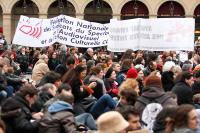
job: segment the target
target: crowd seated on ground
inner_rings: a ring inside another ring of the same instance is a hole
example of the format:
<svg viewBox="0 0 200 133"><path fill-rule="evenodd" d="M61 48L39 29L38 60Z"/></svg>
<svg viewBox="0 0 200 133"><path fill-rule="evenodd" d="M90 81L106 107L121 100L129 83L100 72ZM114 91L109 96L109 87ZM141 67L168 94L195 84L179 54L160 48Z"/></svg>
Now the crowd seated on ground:
<svg viewBox="0 0 200 133"><path fill-rule="evenodd" d="M199 86L200 82L200 57L195 50L193 53L188 53L188 59L183 62L179 61L179 55L174 52L156 52L127 50L121 57L116 58L115 54L108 52L106 56L101 53L103 49L96 49L88 48L85 53L81 53L78 48L70 47L56 44L43 49L43 48L34 49L26 47L21 47L15 50L15 48L4 50L0 57L0 103L1 109L0 132L5 133L83 133L87 132L100 133L140 133L200 133L200 125L199 121L200 115L200 90Z"/></svg>

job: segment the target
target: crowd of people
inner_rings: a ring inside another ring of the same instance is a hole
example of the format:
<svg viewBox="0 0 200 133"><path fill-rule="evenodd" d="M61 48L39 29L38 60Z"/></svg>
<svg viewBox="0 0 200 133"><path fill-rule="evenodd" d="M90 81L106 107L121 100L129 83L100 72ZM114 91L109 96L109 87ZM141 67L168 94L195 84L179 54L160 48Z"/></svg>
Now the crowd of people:
<svg viewBox="0 0 200 133"><path fill-rule="evenodd" d="M129 49L125 52L120 54L106 51L105 48L89 48L85 51L77 48L59 44L55 44L45 48L34 48L10 46L1 51L0 62L0 105L1 109L0 118L0 133L97 133L126 133L130 132L145 133L200 133L199 123L200 113L200 58L198 49L192 52L188 52L188 59L184 61L179 61L179 54L174 51L167 52L135 51ZM26 75L31 75L31 78L26 79Z"/></svg>

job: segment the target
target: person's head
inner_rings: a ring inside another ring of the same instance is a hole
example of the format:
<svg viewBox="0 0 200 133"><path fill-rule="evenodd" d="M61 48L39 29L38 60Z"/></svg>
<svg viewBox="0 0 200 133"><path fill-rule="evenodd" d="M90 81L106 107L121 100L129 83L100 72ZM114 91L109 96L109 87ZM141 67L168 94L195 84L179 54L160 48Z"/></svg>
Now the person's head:
<svg viewBox="0 0 200 133"><path fill-rule="evenodd" d="M148 67L152 70L156 70L157 66L157 65L156 61L150 61L148 65Z"/></svg>
<svg viewBox="0 0 200 133"><path fill-rule="evenodd" d="M37 94L38 92L36 88L31 84L26 84L20 88L19 93L28 103L29 105L30 106L36 102L37 98Z"/></svg>
<svg viewBox="0 0 200 133"><path fill-rule="evenodd" d="M97 119L97 123L98 133L126 133L126 129L129 125L129 124L122 116L119 112L115 111L111 111L104 113Z"/></svg>
<svg viewBox="0 0 200 133"><path fill-rule="evenodd" d="M55 59L57 58L57 53L55 52L52 53L52 58Z"/></svg>
<svg viewBox="0 0 200 133"><path fill-rule="evenodd" d="M161 78L161 74L159 70L155 70L151 72L149 76L156 76L160 78Z"/></svg>
<svg viewBox="0 0 200 133"><path fill-rule="evenodd" d="M136 58L144 57L143 56L143 51L138 50L136 54L137 54Z"/></svg>
<svg viewBox="0 0 200 133"><path fill-rule="evenodd" d="M116 73L111 66L107 71L105 75L105 78L113 80L116 80Z"/></svg>
<svg viewBox="0 0 200 133"><path fill-rule="evenodd" d="M126 77L127 79L131 78L136 79L138 77L138 73L136 69L134 68L130 68L127 72L127 76Z"/></svg>
<svg viewBox="0 0 200 133"><path fill-rule="evenodd" d="M121 89L119 94L120 96L120 101L119 99L120 103L120 104L125 105L133 105L133 107L135 103L138 95L136 91L135 92L132 88L129 88L125 89Z"/></svg>
<svg viewBox="0 0 200 133"><path fill-rule="evenodd" d="M77 48L74 47L70 48L70 52L71 54L75 54L76 53L76 49Z"/></svg>
<svg viewBox="0 0 200 133"><path fill-rule="evenodd" d="M88 48L87 50L88 56L89 54L92 58L94 53L94 52L92 48Z"/></svg>
<svg viewBox="0 0 200 133"><path fill-rule="evenodd" d="M177 128L182 128L186 127L194 130L198 128L199 121L198 119L198 115L196 110L194 106L187 104L189 105L180 105L176 111L176 114L174 120L174 127Z"/></svg>
<svg viewBox="0 0 200 133"><path fill-rule="evenodd" d="M126 120L129 122L129 126L128 130L131 131L135 130L139 130L141 129L140 116L140 112L139 114L138 110L135 109L134 106L129 105L125 105L117 109L117 110L124 118Z"/></svg>
<svg viewBox="0 0 200 133"><path fill-rule="evenodd" d="M192 72L192 70L193 66L191 62L187 61L189 62L184 63L182 66L182 71L185 71Z"/></svg>
<svg viewBox="0 0 200 133"><path fill-rule="evenodd" d="M145 65L145 61L143 57L140 57L136 58L134 62L136 64L134 65L139 65L140 64Z"/></svg>
<svg viewBox="0 0 200 133"><path fill-rule="evenodd" d="M41 91L43 92L47 92L53 96L53 97L56 96L57 92L57 88L54 84L48 83L46 83L46 84L42 86Z"/></svg>
<svg viewBox="0 0 200 133"><path fill-rule="evenodd" d="M79 59L79 64L86 65L86 61L87 62L85 58L83 57L79 57L78 61Z"/></svg>
<svg viewBox="0 0 200 133"><path fill-rule="evenodd" d="M161 126L161 124L165 126L165 127L170 123L171 123L172 120L173 122L175 115L176 117L176 113L175 113L178 107L176 106L167 106L169 107L164 107L158 114L155 119L155 123L154 121L155 124L160 124ZM155 131L157 129L154 128L153 130Z"/></svg>
<svg viewBox="0 0 200 133"><path fill-rule="evenodd" d="M175 65L173 69L174 73L174 77L175 79L177 75L179 75L182 71L181 67L179 65Z"/></svg>
<svg viewBox="0 0 200 133"><path fill-rule="evenodd" d="M162 72L170 71L174 72L175 63L172 61L168 61L164 63L162 70Z"/></svg>
<svg viewBox="0 0 200 133"><path fill-rule="evenodd" d="M41 54L43 55L40 55L39 59L42 60L47 64L49 59L47 55L45 54Z"/></svg>
<svg viewBox="0 0 200 133"><path fill-rule="evenodd" d="M84 66L80 64L79 64L73 69L71 69L67 71L67 74L66 72L62 78L62 82L64 83L68 83L69 85L73 85L71 84L77 80L83 80L86 75L87 70L86 66Z"/></svg>
<svg viewBox="0 0 200 133"><path fill-rule="evenodd" d="M51 72L47 72L43 77L40 82L38 86L41 86L47 83L51 83L55 85L57 87L59 87L61 83L61 75L60 74L53 71L49 71Z"/></svg>
<svg viewBox="0 0 200 133"><path fill-rule="evenodd" d="M76 67L75 66L75 58L73 56L69 56L66 61L66 63L67 67L72 68Z"/></svg>
<svg viewBox="0 0 200 133"><path fill-rule="evenodd" d="M126 59L122 61L121 68L122 71L128 71L129 69L134 67L133 62L131 59Z"/></svg>
<svg viewBox="0 0 200 133"><path fill-rule="evenodd" d="M61 101L67 102L68 103L72 105L74 102L74 97L72 93L71 94L69 93L61 93L58 95L58 99Z"/></svg>
<svg viewBox="0 0 200 133"><path fill-rule="evenodd" d="M127 49L124 53L121 59L122 63L125 59L131 59L132 60L133 59L133 55L131 55L135 52L131 49Z"/></svg>
<svg viewBox="0 0 200 133"><path fill-rule="evenodd" d="M138 73L137 79L143 81L144 78L144 74L143 69L139 68L136 68L136 69Z"/></svg>
<svg viewBox="0 0 200 133"><path fill-rule="evenodd" d="M69 84L65 83L61 84L58 88L58 94L65 93L72 94L71 90L72 90L71 86Z"/></svg>
<svg viewBox="0 0 200 133"><path fill-rule="evenodd" d="M107 67L111 67L113 63L112 58L111 57L107 57L105 61L107 66Z"/></svg>
<svg viewBox="0 0 200 133"><path fill-rule="evenodd" d="M25 53L26 52L26 48L24 47L23 47L20 49L21 53Z"/></svg>
<svg viewBox="0 0 200 133"><path fill-rule="evenodd" d="M91 68L95 66L95 61L91 60L88 60L86 64L87 66L87 73L89 73Z"/></svg>
<svg viewBox="0 0 200 133"><path fill-rule="evenodd" d="M128 79L127 79L123 82L122 83L119 88L120 90L127 89L132 89L138 94L139 94L139 90L140 92L138 85L138 83L136 79L130 79L132 78Z"/></svg>
<svg viewBox="0 0 200 133"><path fill-rule="evenodd" d="M145 88L151 87L155 87L161 90L163 90L161 78L155 75L151 75L149 76L145 79L144 84Z"/></svg>
<svg viewBox="0 0 200 133"><path fill-rule="evenodd" d="M177 82L183 82L189 85L190 86L192 86L193 82L194 84L193 76L190 72L186 71L183 72L178 75L177 76L175 80Z"/></svg>
<svg viewBox="0 0 200 133"><path fill-rule="evenodd" d="M113 70L117 73L119 73L121 69L121 67L119 63L115 62L112 64L112 66Z"/></svg>
<svg viewBox="0 0 200 133"><path fill-rule="evenodd" d="M91 70L91 74L96 75L98 78L103 79L104 74L102 68L98 66L94 66L96 67L92 67Z"/></svg>

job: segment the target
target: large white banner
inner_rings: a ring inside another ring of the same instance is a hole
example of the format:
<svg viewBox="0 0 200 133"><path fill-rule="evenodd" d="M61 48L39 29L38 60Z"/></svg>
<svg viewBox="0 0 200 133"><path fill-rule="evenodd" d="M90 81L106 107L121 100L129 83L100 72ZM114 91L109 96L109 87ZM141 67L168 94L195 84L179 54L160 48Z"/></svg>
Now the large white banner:
<svg viewBox="0 0 200 133"><path fill-rule="evenodd" d="M195 23L194 19L190 18L163 18L161 19L136 19L120 21L112 21L110 22L109 31L109 37L110 35L108 46L108 50L115 52L123 52L128 49L139 50L165 51L167 51L174 50L172 51L180 50L193 51L194 49L194 31Z"/></svg>
<svg viewBox="0 0 200 133"><path fill-rule="evenodd" d="M50 19L46 19L30 18L25 16L21 16L18 25L16 29L15 35L13 40L13 44L17 44L32 47L43 47L48 46L56 42L57 42L77 47L96 47L105 46L107 45L109 36L108 35L108 25L105 25L97 23L90 22L67 16L63 15L61 15Z"/></svg>
<svg viewBox="0 0 200 133"><path fill-rule="evenodd" d="M13 43L16 44L32 47L43 47L48 46L56 42L62 43L68 45L78 47L95 47L108 46L108 50L115 52L123 52L128 49L139 50L166 51L172 50L174 51L181 50L192 51L194 48L194 31L195 23L194 19L190 18L173 18L151 19L136 19L120 21L114 20L109 23L111 24L102 24L90 22L67 16L62 15L50 19L46 19L30 18L25 16L21 16L14 36Z"/></svg>

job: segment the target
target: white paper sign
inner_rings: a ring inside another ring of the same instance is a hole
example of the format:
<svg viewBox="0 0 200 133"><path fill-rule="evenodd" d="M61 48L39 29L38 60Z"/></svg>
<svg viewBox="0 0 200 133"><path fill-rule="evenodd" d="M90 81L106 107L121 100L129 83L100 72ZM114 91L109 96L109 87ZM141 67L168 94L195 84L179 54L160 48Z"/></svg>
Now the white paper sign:
<svg viewBox="0 0 200 133"><path fill-rule="evenodd" d="M25 16L21 16L17 27L13 41L14 44L17 44L32 47L43 47L48 46L56 42L59 42L63 44L70 45L76 47L95 47L106 46L108 42L108 25L106 24L102 24L90 22L67 16L63 15L61 15L50 19L46 19L30 18Z"/></svg>
<svg viewBox="0 0 200 133"><path fill-rule="evenodd" d="M111 21L110 23L109 30L109 34L110 38L109 39L108 50L112 51L113 52L123 52L127 50L127 49L140 50L164 51L171 51L169 50L175 51L180 50L193 51L194 49L194 31L195 23L194 19L190 18L163 18L161 19L136 19L121 21Z"/></svg>
<svg viewBox="0 0 200 133"><path fill-rule="evenodd" d="M180 52L179 55L179 60L182 62L184 62L188 60L188 53L186 52Z"/></svg>

